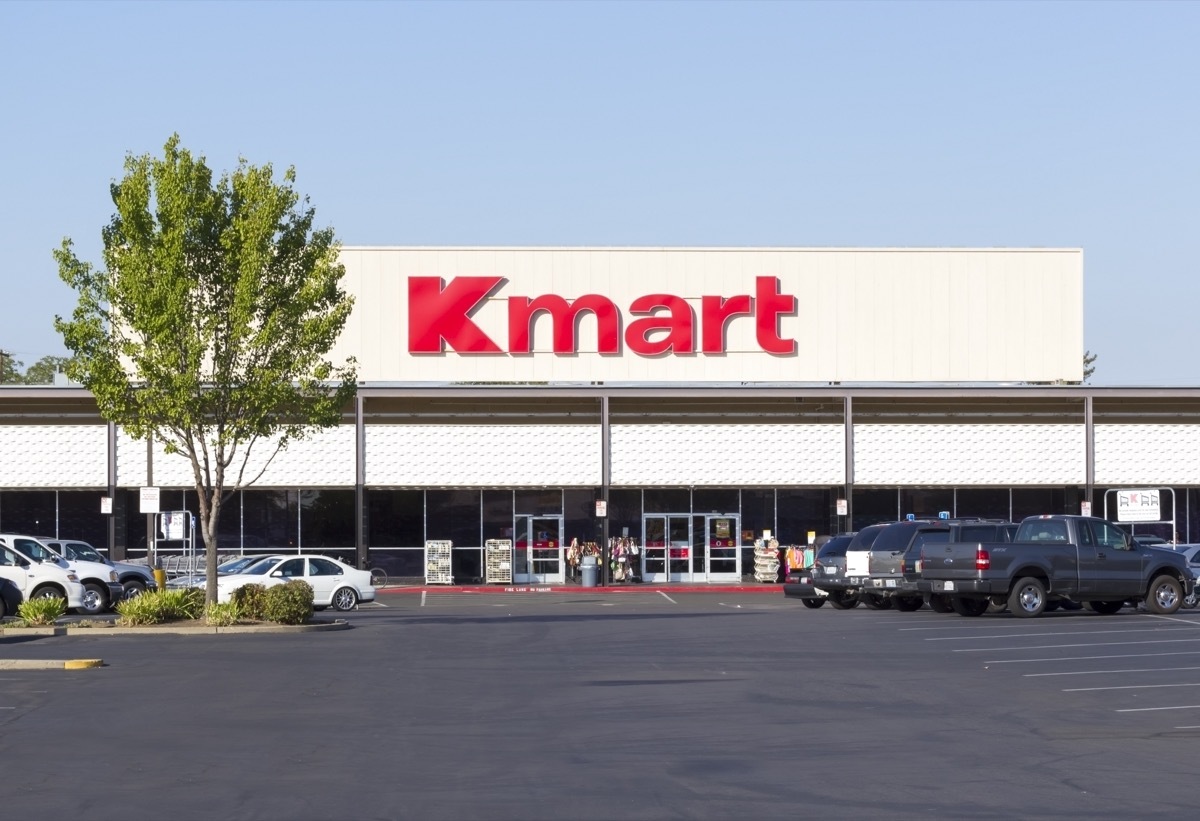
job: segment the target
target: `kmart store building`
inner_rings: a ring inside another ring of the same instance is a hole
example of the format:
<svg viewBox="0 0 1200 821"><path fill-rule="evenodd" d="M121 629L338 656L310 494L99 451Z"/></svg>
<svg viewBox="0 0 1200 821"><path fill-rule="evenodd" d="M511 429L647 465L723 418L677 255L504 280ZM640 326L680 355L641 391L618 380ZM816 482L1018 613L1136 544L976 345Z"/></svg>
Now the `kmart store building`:
<svg viewBox="0 0 1200 821"><path fill-rule="evenodd" d="M313 550L417 580L426 576L426 541L451 541L454 582L483 580L488 542L512 542L512 582L549 583L564 579L570 543L636 543L640 576L648 581L727 582L750 577L752 543L767 530L785 544L912 514L1011 517L1085 509L1115 519L1115 489L1159 489L1164 526L1139 528L1200 542L1200 389L1083 386L1083 254L1073 249L343 248L347 287L357 307L331 358L356 357L361 387L341 426L281 452L254 486L238 493L223 509L221 551ZM142 488L158 487L162 510L196 510L189 465L104 422L87 390L57 387L0 390L0 530L86 539L120 558L146 552Z"/></svg>

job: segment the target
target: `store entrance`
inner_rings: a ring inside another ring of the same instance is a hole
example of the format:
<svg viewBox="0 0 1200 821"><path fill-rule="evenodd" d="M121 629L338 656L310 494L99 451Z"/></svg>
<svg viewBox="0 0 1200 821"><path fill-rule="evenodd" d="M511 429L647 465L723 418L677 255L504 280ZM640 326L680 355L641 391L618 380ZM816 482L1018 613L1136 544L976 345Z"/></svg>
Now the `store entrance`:
<svg viewBox="0 0 1200 821"><path fill-rule="evenodd" d="M517 515L514 519L514 549L513 582L559 584L565 583L564 552L562 538L563 520L561 516L533 516Z"/></svg>
<svg viewBox="0 0 1200 821"><path fill-rule="evenodd" d="M711 515L696 518L703 521L703 540L699 546L706 549L697 552L706 553L706 580L710 582L736 583L741 581L741 551L739 547L740 531L740 518L733 514Z"/></svg>
<svg viewBox="0 0 1200 821"><path fill-rule="evenodd" d="M643 579L647 582L674 582L697 583L714 582L735 583L741 580L740 517L736 514L666 514L643 516Z"/></svg>

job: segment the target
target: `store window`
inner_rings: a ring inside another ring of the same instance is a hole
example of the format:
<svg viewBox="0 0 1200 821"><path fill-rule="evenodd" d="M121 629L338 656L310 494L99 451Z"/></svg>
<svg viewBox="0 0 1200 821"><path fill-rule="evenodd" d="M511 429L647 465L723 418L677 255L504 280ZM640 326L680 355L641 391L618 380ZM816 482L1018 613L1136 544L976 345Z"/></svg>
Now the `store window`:
<svg viewBox="0 0 1200 821"><path fill-rule="evenodd" d="M938 518L940 514L944 512L950 515L954 508L954 494L953 489L907 488L900 491L900 501L899 505L901 518L907 517L910 513L917 518L928 519Z"/></svg>
<svg viewBox="0 0 1200 821"><path fill-rule="evenodd" d="M264 490L248 489L243 492L242 530L245 545L268 550L299 550L299 493L294 490Z"/></svg>
<svg viewBox="0 0 1200 821"><path fill-rule="evenodd" d="M960 488L955 491L955 500L954 515L958 517L972 517L1009 520L1011 513L1010 493L1008 489L996 488Z"/></svg>
<svg viewBox="0 0 1200 821"><path fill-rule="evenodd" d="M697 488L692 491L692 511L699 514L718 513L738 513L740 509L740 494L738 489L704 488Z"/></svg>
<svg viewBox="0 0 1200 821"><path fill-rule="evenodd" d="M562 491L558 489L520 489L515 491L515 513L522 515L562 515L563 511Z"/></svg>
<svg viewBox="0 0 1200 821"><path fill-rule="evenodd" d="M456 548L481 547L481 535L482 519L480 490L427 490L426 495L426 540L450 540Z"/></svg>
<svg viewBox="0 0 1200 821"><path fill-rule="evenodd" d="M576 538L581 542L594 542L598 545L602 538L602 520L595 516L595 503L600 496L599 489L569 489L564 491L564 523L565 531L563 535L566 545Z"/></svg>
<svg viewBox="0 0 1200 821"><path fill-rule="evenodd" d="M896 488L866 489L854 488L852 502L853 530L857 531L871 524L883 522L897 521L900 517L899 508L899 496Z"/></svg>
<svg viewBox="0 0 1200 821"><path fill-rule="evenodd" d="M608 511L610 538L618 538L627 536L640 540L642 531L642 491L637 489L610 489Z"/></svg>
<svg viewBox="0 0 1200 821"><path fill-rule="evenodd" d="M482 496L483 536L485 541L497 539L513 540L513 515L514 495L512 490L483 490Z"/></svg>
<svg viewBox="0 0 1200 821"><path fill-rule="evenodd" d="M828 489L779 489L777 493L777 537L782 545L804 545L808 543L808 533L812 532L817 535L832 535L830 517L833 507Z"/></svg>
<svg viewBox="0 0 1200 821"><path fill-rule="evenodd" d="M657 488L648 488L643 491L643 502L645 514L658 513L687 513L691 511L691 495L689 489Z"/></svg>
<svg viewBox="0 0 1200 821"><path fill-rule="evenodd" d="M746 548L752 548L755 539L760 538L764 530L776 531L776 492L771 489L748 489L741 492L741 537L740 544Z"/></svg>
<svg viewBox="0 0 1200 821"><path fill-rule="evenodd" d="M5 532L33 535L53 535L56 524L56 491L5 491L0 499L0 525Z"/></svg>
<svg viewBox="0 0 1200 821"><path fill-rule="evenodd" d="M1073 512L1066 509L1065 490L1060 488L1017 488L1012 490L1013 520L1019 522L1027 516L1045 514L1079 513L1078 506ZM1100 515L1099 511L1093 511L1096 515Z"/></svg>
<svg viewBox="0 0 1200 821"><path fill-rule="evenodd" d="M367 541L371 547L424 547L424 490L388 490L376 489L366 491L367 517Z"/></svg>
<svg viewBox="0 0 1200 821"><path fill-rule="evenodd" d="M108 517L100 513L101 498L108 493L99 491L59 491L57 495L58 513L57 535L62 538L73 538L88 542L98 549L106 550L108 546Z"/></svg>
<svg viewBox="0 0 1200 821"><path fill-rule="evenodd" d="M353 547L355 543L355 529L354 525L355 495L354 490L305 490L300 492L300 525L301 545L306 550L317 550Z"/></svg>

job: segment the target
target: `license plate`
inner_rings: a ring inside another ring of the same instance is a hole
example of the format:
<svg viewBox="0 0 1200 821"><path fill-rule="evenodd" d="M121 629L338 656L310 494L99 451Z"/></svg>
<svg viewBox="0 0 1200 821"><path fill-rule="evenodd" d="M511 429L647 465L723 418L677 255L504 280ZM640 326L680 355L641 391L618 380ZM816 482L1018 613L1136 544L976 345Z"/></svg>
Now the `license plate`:
<svg viewBox="0 0 1200 821"><path fill-rule="evenodd" d="M953 581L935 582L937 589L944 591L952 591L955 589L955 585Z"/></svg>
<svg viewBox="0 0 1200 821"><path fill-rule="evenodd" d="M823 572L827 575L837 575L840 570L836 567L826 567Z"/></svg>
<svg viewBox="0 0 1200 821"><path fill-rule="evenodd" d="M889 588L896 588L897 584L896 580L890 579L885 581L885 586Z"/></svg>

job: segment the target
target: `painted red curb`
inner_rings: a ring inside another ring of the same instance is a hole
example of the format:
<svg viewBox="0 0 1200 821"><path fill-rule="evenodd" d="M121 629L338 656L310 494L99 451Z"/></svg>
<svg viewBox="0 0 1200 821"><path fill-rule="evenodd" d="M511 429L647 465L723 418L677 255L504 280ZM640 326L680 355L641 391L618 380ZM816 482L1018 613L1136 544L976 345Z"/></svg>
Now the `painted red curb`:
<svg viewBox="0 0 1200 821"><path fill-rule="evenodd" d="M685 584L663 585L621 585L586 587L574 585L436 585L387 587L377 590L377 595L431 593L500 594L507 593L572 593L609 594L658 592L666 594L709 593L760 593L782 595L784 585L764 583L757 585L695 585Z"/></svg>

